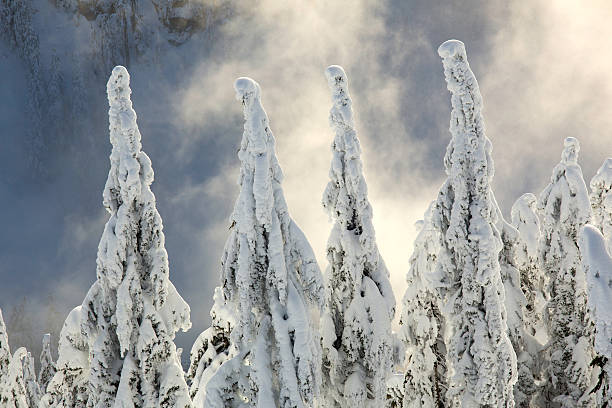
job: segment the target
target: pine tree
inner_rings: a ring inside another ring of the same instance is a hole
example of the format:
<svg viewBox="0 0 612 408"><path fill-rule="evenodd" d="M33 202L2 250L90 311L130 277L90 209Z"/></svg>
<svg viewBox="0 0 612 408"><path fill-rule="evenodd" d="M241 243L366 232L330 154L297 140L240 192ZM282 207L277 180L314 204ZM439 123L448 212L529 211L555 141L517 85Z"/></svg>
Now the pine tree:
<svg viewBox="0 0 612 408"><path fill-rule="evenodd" d="M97 266L97 278L83 302L81 329L86 336L91 359L88 382L88 407L112 406L118 400L125 406L187 407L191 405L186 384L173 340L175 334L179 329L186 330L190 327L189 308L170 281L167 254L165 248L162 221L155 205L155 197L150 189L154 177L150 159L141 149L141 139L130 97L129 74L123 66L114 67L107 86L109 104L110 138L113 148L110 158L111 166L104 191L104 204L110 215L98 247Z"/></svg>
<svg viewBox="0 0 612 408"><path fill-rule="evenodd" d="M414 243L414 248L410 261L410 269L407 275L408 286L403 298L403 308L400 321L400 337L406 345L407 365L403 383L404 389L404 396L402 408L437 408L446 406L445 394L447 389L446 372L446 353L444 341L444 319L442 312L444 287L440 277L436 275L437 258L440 247L441 236L431 223L432 205L430 205L423 219L417 223L419 231Z"/></svg>
<svg viewBox="0 0 612 408"><path fill-rule="evenodd" d="M448 88L451 93L452 108L450 130L452 137L444 160L448 178L441 189L432 215L433 225L440 231L442 238L437 267L449 288L445 305L449 378L447 405L454 407L514 407L513 388L517 378L517 365L516 356L508 336L504 292L498 256L502 247L500 233L494 224L498 209L490 185L494 171L490 154L491 144L485 134L482 113L482 100L476 79L468 64L464 45L460 41L450 40L439 46L438 52L442 59Z"/></svg>
<svg viewBox="0 0 612 408"><path fill-rule="evenodd" d="M579 245L583 260L583 265L587 280L589 312L595 324L595 334L594 347L596 355L591 365L598 366L599 370L597 384L588 392L596 395L596 406L602 408L609 407L612 400L612 341L612 313L610 313L610 299L612 299L612 258L606 251L604 238L599 230L593 226L587 224L581 231Z"/></svg>
<svg viewBox="0 0 612 408"><path fill-rule="evenodd" d="M591 193L590 197L592 206L593 214L592 223L601 230L605 239L608 252L612 255L612 158L608 158L604 162L590 182Z"/></svg>
<svg viewBox="0 0 612 408"><path fill-rule="evenodd" d="M325 72L331 92L333 104L330 114L330 124L335 133L332 149L333 155L329 182L323 196L323 205L334 221L327 247L328 268L326 274L326 304L321 322L322 332L325 404L329 407L348 407L383 406L386 396L386 379L390 375L393 361L393 341L391 326L395 310L395 300L389 281L389 274L377 248L372 220L372 209L367 197L367 188L364 176L359 141L355 130L346 74L340 66L329 66Z"/></svg>
<svg viewBox="0 0 612 408"><path fill-rule="evenodd" d="M236 96L243 106L245 122L239 157L241 161L239 184L240 192L231 217L231 231L222 256L221 288L225 310L232 310L234 315L223 320L236 322L231 329L230 358L220 366L206 385L205 408L214 408L242 406L265 408L314 407L320 383L321 356L318 333L312 320L313 312L321 309L323 302L323 286L322 277L311 248L303 233L290 217L281 187L282 173L275 154L275 140L261 102L260 85L248 78L239 78L235 83Z"/></svg>
<svg viewBox="0 0 612 408"><path fill-rule="evenodd" d="M82 306L78 306L71 311L65 321L59 337L58 358L56 365L57 370L44 389L45 393L41 400L40 408L82 408L86 406L88 394L89 360L89 348L86 337L81 331L81 324L84 318L82 314Z"/></svg>
<svg viewBox="0 0 612 408"><path fill-rule="evenodd" d="M46 393L47 386L49 382L56 372L56 367L51 354L50 343L50 334L45 334L43 338L43 346L42 351L40 357L40 370L38 376L38 383L42 394Z"/></svg>
<svg viewBox="0 0 612 408"><path fill-rule="evenodd" d="M30 408L36 406L31 404L37 401L30 400L28 393L28 388L24 376L24 367L28 369L27 364L29 363L27 350L23 347L19 347L10 360L6 376L2 382L0 392L0 406L3 408Z"/></svg>
<svg viewBox="0 0 612 408"><path fill-rule="evenodd" d="M565 139L561 162L554 168L550 183L539 196L539 209L541 213L542 237L540 244L540 253L545 274L550 277L550 300L548 306L548 331L549 332L547 382L543 393L549 407L593 407L594 403L592 396L584 393L589 390L592 383L590 363L593 358L593 347L592 343L593 329L587 310L587 293L578 242L580 229L591 219L591 208L587 191L580 167L577 163L579 148L579 142L572 137Z"/></svg>
<svg viewBox="0 0 612 408"><path fill-rule="evenodd" d="M223 296L223 291L221 287L217 287L215 290L213 307L210 313L212 321L212 325L198 336L192 348L190 356L190 367L188 371L187 376L190 382L190 393L194 406L199 407L203 407L206 396L206 385L219 368L230 356L230 341L231 329L235 324L235 320L232 311L228 309Z"/></svg>

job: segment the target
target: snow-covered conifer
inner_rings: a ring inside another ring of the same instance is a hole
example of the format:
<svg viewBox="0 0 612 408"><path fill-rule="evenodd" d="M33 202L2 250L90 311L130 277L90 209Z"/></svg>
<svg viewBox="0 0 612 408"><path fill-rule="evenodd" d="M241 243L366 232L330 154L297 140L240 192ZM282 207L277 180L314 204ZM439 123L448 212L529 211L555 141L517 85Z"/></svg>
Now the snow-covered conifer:
<svg viewBox="0 0 612 408"><path fill-rule="evenodd" d="M612 302L612 258L606 251L604 238L598 229L588 224L582 228L579 244L586 276L588 292L588 304L590 313L595 325L595 334L594 347L597 354L593 364L601 367L597 383L589 392L597 396L596 407L607 407L612 399L612 310L610 306Z"/></svg>
<svg viewBox="0 0 612 408"><path fill-rule="evenodd" d="M82 305L81 331L86 334L91 360L88 382L88 407L111 406L119 401L126 406L186 407L191 405L188 390L173 339L179 329L187 330L190 326L189 308L169 280L169 270L161 217L156 209L155 198L150 188L154 178L150 159L141 149L141 138L130 98L129 75L125 67L117 66L113 70L107 85L109 105L110 138L113 148L110 158L111 166L103 195L105 208L110 212L98 249L97 264L97 279L90 289Z"/></svg>
<svg viewBox="0 0 612 408"><path fill-rule="evenodd" d="M37 381L34 364L34 360L32 357L30 352L26 352L26 354L22 356L22 369L24 385L26 390L26 398L28 402L28 406L33 407L37 407L40 401L41 395L40 389Z"/></svg>
<svg viewBox="0 0 612 408"><path fill-rule="evenodd" d="M546 374L547 380L543 394L548 406L572 407L576 406L587 407L594 406L593 398L588 393L592 384L592 371L590 364L593 358L593 327L587 312L587 291L578 243L580 229L591 219L591 208L587 190L578 161L579 143L575 138L570 137L565 139L561 162L554 168L550 182L540 195L538 204L541 215L542 237L540 241L540 254L545 274L550 278L550 300L548 306L548 326L549 342L547 346L548 368Z"/></svg>
<svg viewBox="0 0 612 408"><path fill-rule="evenodd" d="M50 334L45 334L42 343L43 343L42 350L40 357L40 368L38 376L38 383L42 394L46 393L47 386L49 382L56 372L56 367L51 354L50 343Z"/></svg>
<svg viewBox="0 0 612 408"><path fill-rule="evenodd" d="M31 360L28 360L28 351L23 347L19 347L9 361L7 373L1 385L0 394L0 406L3 408L30 408L35 406L29 398L28 391L28 387L24 378L24 369Z"/></svg>
<svg viewBox="0 0 612 408"><path fill-rule="evenodd" d="M590 197L592 206L593 214L592 223L601 230L605 239L608 252L612 255L612 158L608 158L604 162L590 182L591 193Z"/></svg>
<svg viewBox="0 0 612 408"><path fill-rule="evenodd" d="M221 287L216 287L214 297L214 304L210 313L212 321L212 325L200 334L192 347L190 357L190 367L188 371L187 376L190 382L190 394L195 407L203 407L206 395L206 385L211 378L217 371L221 364L225 362L229 357L231 328L235 325L235 321L233 311L229 310L227 304L224 300L223 292Z"/></svg>
<svg viewBox="0 0 612 408"><path fill-rule="evenodd" d="M517 365L516 356L509 338L506 316L504 288L500 272L499 255L502 245L500 233L495 224L498 209L490 185L494 172L493 163L490 155L491 143L485 134L482 113L482 100L476 79L469 66L463 42L451 39L439 46L438 53L442 57L447 85L450 92L452 108L450 126L451 138L444 161L448 178L441 188L432 216L433 225L440 231L442 238L437 267L448 287L445 309L447 332L446 338L449 379L447 407L514 407L513 388L517 378Z"/></svg>
<svg viewBox="0 0 612 408"><path fill-rule="evenodd" d="M438 231L433 227L431 218L432 204L425 213L424 219L417 223L419 231L414 243L414 248L410 261L410 268L407 275L407 288L402 301L403 305L400 322L401 327L399 335L406 346L407 364L403 384L403 408L435 408L446 406L446 353L444 341L444 319L442 315L443 288L440 276L436 275L437 259L441 237Z"/></svg>
<svg viewBox="0 0 612 408"><path fill-rule="evenodd" d="M230 233L222 256L221 289L226 310L233 310L233 316L222 318L227 322L235 321L231 328L230 358L219 366L206 385L205 408L217 408L243 406L263 408L272 407L286 408L315 406L320 384L321 355L319 337L313 317L324 303L323 280L312 250L305 236L289 215L281 187L282 173L275 154L275 140L261 102L260 85L248 78L238 78L235 83L236 97L242 103L245 121L243 137L238 155L241 161L239 182L240 192L231 217Z"/></svg>
<svg viewBox="0 0 612 408"><path fill-rule="evenodd" d="M348 407L383 406L386 396L386 381L391 372L393 360L393 341L391 326L395 310L395 300L389 281L389 274L378 250L372 220L372 209L367 196L367 188L363 172L360 144L355 129L346 73L340 66L329 66L325 72L331 92L333 105L330 114L330 124L335 133L332 149L333 154L329 181L323 197L323 205L334 221L327 247L328 268L326 274L326 303L321 322L322 334L325 405L329 407Z"/></svg>
<svg viewBox="0 0 612 408"><path fill-rule="evenodd" d="M40 408L81 408L86 406L88 395L89 357L89 348L86 337L81 331L82 315L82 307L78 306L71 311L65 321L59 337L58 358L56 365L56 372L44 389L45 393L41 399Z"/></svg>
<svg viewBox="0 0 612 408"><path fill-rule="evenodd" d="M5 323L3 317L2 311L0 308L0 391L1 393L3 381L8 373L8 368L11 358L10 349L8 341L8 336Z"/></svg>
<svg viewBox="0 0 612 408"><path fill-rule="evenodd" d="M539 260L540 223L537 213L537 199L533 193L525 193L513 204L511 212L512 224L518 231L518 246L515 252L516 264L521 273L521 287L527 301L523 313L523 320L526 331L532 336L536 336L536 331L542 327L542 314L545 301L545 276L542 272Z"/></svg>

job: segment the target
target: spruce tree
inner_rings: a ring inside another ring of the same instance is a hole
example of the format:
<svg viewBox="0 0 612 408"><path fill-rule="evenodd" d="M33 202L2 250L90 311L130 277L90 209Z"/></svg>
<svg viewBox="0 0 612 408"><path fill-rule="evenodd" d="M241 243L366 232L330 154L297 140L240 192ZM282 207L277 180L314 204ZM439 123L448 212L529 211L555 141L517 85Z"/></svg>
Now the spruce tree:
<svg viewBox="0 0 612 408"><path fill-rule="evenodd" d="M82 314L82 307L78 306L71 311L65 321L59 336L58 359L56 365L56 372L43 390L45 393L41 399L40 408L82 408L86 406L88 397L89 359L89 348L87 339L81 331L81 324L84 318Z"/></svg>
<svg viewBox="0 0 612 408"><path fill-rule="evenodd" d="M150 159L141 149L141 138L130 98L129 75L125 67L117 66L113 70L107 85L109 105L110 140L113 147L110 159L111 166L103 195L104 204L110 215L98 247L97 266L97 279L90 289L82 305L80 327L86 337L87 347L91 357L88 375L88 407L105 407L120 403L127 407L186 407L191 405L187 387L173 340L175 333L180 329L186 330L190 327L189 308L170 281L167 254L165 248L162 221L155 204L155 197L150 188L154 178ZM60 348L59 365L68 360L70 356L62 356Z"/></svg>
<svg viewBox="0 0 612 408"><path fill-rule="evenodd" d="M590 197L592 206L593 214L592 223L601 230L606 241L606 246L609 253L612 254L612 158L608 158L604 162L590 182L591 193Z"/></svg>
<svg viewBox="0 0 612 408"><path fill-rule="evenodd" d="M7 373L3 378L0 389L0 406L3 408L30 408L35 406L36 401L32 401L29 391L29 385L24 377L24 368L29 371L29 366L28 351L23 347L19 347L11 358L8 366Z"/></svg>
<svg viewBox="0 0 612 408"><path fill-rule="evenodd" d="M238 155L241 161L239 184L240 192L231 217L230 232L222 257L221 290L224 307L215 310L232 310L231 316L219 317L231 326L229 359L219 366L206 385L204 408L238 407L279 408L309 407L316 406L320 382L321 355L318 332L313 317L323 304L323 280L312 250L305 236L289 215L281 186L283 175L275 154L275 140L261 102L261 90L256 82L248 78L240 78L235 82L236 98L242 103L245 121L243 137Z"/></svg>
<svg viewBox="0 0 612 408"><path fill-rule="evenodd" d="M190 357L190 366L187 375L187 377L190 382L190 394L195 407L203 407L206 396L206 387L208 382L217 371L222 363L223 363L230 357L230 341L231 329L235 324L235 320L233 312L228 308L223 295L223 291L221 287L216 287L214 297L214 304L210 312L212 323L211 327L202 332L198 337L192 347Z"/></svg>
<svg viewBox="0 0 612 408"><path fill-rule="evenodd" d="M444 341L444 318L442 314L444 288L440 276L436 275L437 258L440 247L441 236L431 223L432 205L430 205L423 219L417 223L419 231L414 243L414 248L410 261L410 268L407 275L407 288L402 301L403 305L400 322L400 337L406 346L407 365L403 383L403 408L437 408L446 406L446 392L447 388L446 371L446 351Z"/></svg>
<svg viewBox="0 0 612 408"><path fill-rule="evenodd" d="M511 211L512 224L518 231L518 246L515 252L516 262L521 274L521 287L527 301L523 314L524 325L528 334L535 336L537 331L542 328L542 320L541 315L545 299L545 291L546 278L541 269L539 259L540 222L537 213L537 199L533 193L525 193L513 205Z"/></svg>
<svg viewBox="0 0 612 408"><path fill-rule="evenodd" d="M447 347L449 378L447 407L514 407L513 388L517 380L517 360L508 335L504 289L500 269L499 256L502 245L500 233L495 224L498 209L490 185L494 171L491 155L491 143L485 134L482 113L482 100L476 79L468 64L464 45L460 41L450 40L439 46L438 53L442 57L447 85L450 92L452 108L450 126L451 139L444 161L448 178L440 190L432 216L433 226L440 231L442 239L437 268L448 286L445 308L447 331Z"/></svg>
<svg viewBox="0 0 612 408"><path fill-rule="evenodd" d="M26 392L26 398L28 402L28 406L33 407L38 407L41 396L41 392L37 380L35 371L34 360L32 357L30 352L26 352L22 357L21 364L22 362L22 367L23 379Z"/></svg>
<svg viewBox="0 0 612 408"><path fill-rule="evenodd" d="M386 379L391 374L394 341L390 330L395 310L395 300L389 281L389 274L377 248L372 218L372 209L367 196L367 187L363 172L360 146L354 124L351 99L348 90L347 76L340 66L329 66L325 72L331 92L333 105L330 114L330 124L335 133L332 149L333 154L329 182L323 196L323 205L334 221L327 247L328 268L326 274L326 303L322 319L322 333L325 405L329 407L348 407L383 406L386 395Z"/></svg>
<svg viewBox="0 0 612 408"><path fill-rule="evenodd" d="M547 347L548 367L546 373L547 380L544 391L547 406L556 407L591 407L595 404L593 397L588 392L592 383L590 362L593 358L593 347L592 343L593 327L587 312L587 292L585 282L585 273L581 263L581 256L578 245L579 233L581 229L591 218L591 208L587 190L578 161L579 143L575 138L570 137L565 139L561 162L554 168L550 182L539 197L539 209L541 213L542 238L540 242L540 256L543 263L544 272L550 279L547 327L550 338Z"/></svg>
<svg viewBox="0 0 612 408"><path fill-rule="evenodd" d="M51 354L50 343L50 334L45 334L42 341L43 345L40 357L40 370L38 376L38 383L42 394L46 393L47 386L49 382L56 372L56 366Z"/></svg>
<svg viewBox="0 0 612 408"><path fill-rule="evenodd" d="M612 316L610 305L612 297L612 258L606 251L604 238L599 230L593 226L588 224L583 227L579 242L580 250L583 257L583 265L587 280L589 312L595 324L595 332L594 347L596 355L591 364L599 368L597 381L589 393L596 395L596 407L609 407L612 400Z"/></svg>
<svg viewBox="0 0 612 408"><path fill-rule="evenodd" d="M4 380L8 374L8 367L11 359L10 348L8 340L8 336L5 323L3 317L2 311L0 308L0 393L1 391Z"/></svg>

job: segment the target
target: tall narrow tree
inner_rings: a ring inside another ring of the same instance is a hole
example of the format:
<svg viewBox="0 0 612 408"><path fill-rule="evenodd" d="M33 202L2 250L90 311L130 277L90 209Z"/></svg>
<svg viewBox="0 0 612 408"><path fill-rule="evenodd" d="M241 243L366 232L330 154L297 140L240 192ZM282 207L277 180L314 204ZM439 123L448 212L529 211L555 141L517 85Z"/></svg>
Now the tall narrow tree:
<svg viewBox="0 0 612 408"><path fill-rule="evenodd" d="M40 389L37 380L35 371L34 360L32 357L30 352L26 352L25 354L21 356L22 370L24 384L26 392L26 398L28 402L28 406L33 407L38 407L40 401L41 395Z"/></svg>
<svg viewBox="0 0 612 408"><path fill-rule="evenodd" d="M42 394L46 393L47 386L49 382L56 372L56 366L51 354L50 342L51 334L45 334L42 341L43 345L40 357L40 368L38 376L38 383Z"/></svg>
<svg viewBox="0 0 612 408"><path fill-rule="evenodd" d="M490 155L491 144L485 133L482 113L482 100L476 79L469 66L464 45L460 41L450 40L439 46L438 53L442 57L447 85L450 92L452 108L450 126L451 139L444 161L448 178L441 188L432 216L434 226L441 232L442 240L438 261L438 267L449 288L445 308L447 328L447 349L449 369L449 386L447 394L447 407L514 407L513 388L517 378L517 365L516 356L508 336L504 290L500 272L499 255L502 245L499 232L495 224L497 207L490 185L494 172L493 163Z"/></svg>
<svg viewBox="0 0 612 408"><path fill-rule="evenodd" d="M444 340L443 293L445 289L437 268L437 260L441 239L440 233L433 227L431 218L433 206L433 202L426 212L423 220L418 222L419 231L414 243L414 248L410 261L410 268L407 275L407 288L403 298L403 306L400 322L400 337L406 345L407 364L404 379L403 408L437 408L446 406L446 395L447 387L446 352Z"/></svg>
<svg viewBox="0 0 612 408"><path fill-rule="evenodd" d="M109 105L110 140L113 147L110 159L111 166L103 195L104 204L110 215L98 247L97 266L97 278L83 302L81 330L86 334L91 361L88 382L88 407L105 407L120 403L126 407L185 407L191 405L187 387L173 340L175 333L180 329L186 330L190 327L189 308L169 280L169 270L161 217L157 211L154 196L150 188L154 178L150 159L141 149L141 139L130 97L129 75L125 67L117 66L113 70L107 85Z"/></svg>
<svg viewBox="0 0 612 408"><path fill-rule="evenodd" d="M541 315L545 299L544 289L546 281L540 267L539 258L540 224L537 212L537 199L533 193L525 193L513 205L511 211L512 224L519 232L517 249L515 253L516 261L521 274L521 287L526 297L527 302L523 314L523 320L527 331L531 336L535 336L538 329L541 329L542 323Z"/></svg>
<svg viewBox="0 0 612 408"><path fill-rule="evenodd" d="M273 407L290 408L315 406L321 380L320 376L321 356L318 331L312 319L314 311L319 311L323 304L323 280L312 250L305 236L289 215L281 185L283 175L275 154L275 140L261 102L261 90L256 82L248 78L239 78L235 83L236 97L242 103L245 121L243 137L238 155L241 161L239 184L240 192L231 217L230 235L226 243L222 258L221 291L226 310L233 310L233 316L223 318L227 322L235 321L231 328L231 357L221 365L207 383L204 404L206 408L240 407L244 406L263 408Z"/></svg>
<svg viewBox="0 0 612 408"><path fill-rule="evenodd" d="M591 208L587 190L578 161L579 143L575 138L570 137L565 139L561 162L553 170L551 180L539 197L539 207L542 217L542 238L540 242L540 254L546 275L550 277L550 300L548 306L548 331L549 332L547 382L543 393L549 407L592 407L595 403L592 395L588 394L592 383L590 364L594 356L592 343L593 327L587 312L587 291L578 243L580 229L591 219Z"/></svg>
<svg viewBox="0 0 612 408"><path fill-rule="evenodd" d="M190 366L187 375L187 377L190 382L190 394L195 407L203 407L205 401L207 384L220 367L230 356L230 343L231 329L235 324L235 317L233 311L229 309L224 297L222 287L215 288L214 303L210 313L212 325L199 335L192 347L190 357Z"/></svg>
<svg viewBox="0 0 612 408"><path fill-rule="evenodd" d="M592 223L601 230L606 241L606 246L609 253L612 254L612 158L608 158L604 162L590 182L591 193L590 197L592 206L593 214Z"/></svg>
<svg viewBox="0 0 612 408"><path fill-rule="evenodd" d="M89 347L86 338L81 331L81 324L83 320L82 307L78 306L71 311L65 321L60 334L59 341L57 367L56 372L47 385L40 404L40 408L82 408L87 405L88 393L89 363Z"/></svg>
<svg viewBox="0 0 612 408"><path fill-rule="evenodd" d="M389 274L377 248L372 218L372 209L367 196L367 187L363 173L361 150L354 124L351 99L349 94L347 76L340 66L329 66L325 72L332 95L332 106L330 114L330 124L335 133L332 149L333 154L329 182L323 196L323 205L334 221L327 247L328 268L326 274L326 304L322 318L322 333L325 405L329 407L382 407L386 396L386 381L391 372L393 357L393 341L391 326L395 310L395 299L389 281Z"/></svg>
<svg viewBox="0 0 612 408"><path fill-rule="evenodd" d="M8 336L5 323L3 317L2 311L0 308L0 392L1 392L3 381L8 374L8 367L11 359L10 348L8 341Z"/></svg>
<svg viewBox="0 0 612 408"><path fill-rule="evenodd" d="M597 395L596 406L600 408L610 407L612 399L612 316L610 305L612 297L612 257L607 253L603 236L594 226L586 224L582 230L579 243L587 282L589 311L595 324L595 333L594 348L597 355L593 362L600 370L597 383L588 393Z"/></svg>
<svg viewBox="0 0 612 408"><path fill-rule="evenodd" d="M3 408L30 408L35 406L33 401L29 398L27 385L24 376L24 368L28 362L28 351L23 347L19 347L11 358L8 366L7 373L3 379L0 389L0 406Z"/></svg>

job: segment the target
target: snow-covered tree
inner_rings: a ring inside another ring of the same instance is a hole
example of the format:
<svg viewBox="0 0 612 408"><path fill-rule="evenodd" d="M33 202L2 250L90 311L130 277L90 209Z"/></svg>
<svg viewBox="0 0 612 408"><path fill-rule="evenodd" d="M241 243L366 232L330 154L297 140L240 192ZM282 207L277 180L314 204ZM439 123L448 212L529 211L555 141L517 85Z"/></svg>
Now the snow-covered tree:
<svg viewBox="0 0 612 408"><path fill-rule="evenodd" d="M328 268L326 274L326 303L321 322L322 336L325 407L382 407L386 397L386 381L391 372L393 360L393 341L391 326L395 310L395 300L389 281L389 274L377 248L372 218L372 209L367 196L367 188L363 172L360 144L355 129L346 73L340 66L329 66L325 72L331 92L333 105L330 114L330 124L335 133L332 149L333 154L329 181L323 197L323 205L334 221L327 247Z"/></svg>
<svg viewBox="0 0 612 408"><path fill-rule="evenodd" d="M514 387L514 398L516 406L520 408L530 408L532 397L537 392L536 380L533 374L536 363L535 356L538 350L537 343L533 337L527 333L524 318L524 314L527 304L527 300L522 288L521 273L517 259L517 254L522 248L519 231L503 219L501 211L497 205L497 216L493 218L496 222L496 226L500 234L502 249L499 254L499 261L505 296L505 304L509 337L517 358L518 380Z"/></svg>
<svg viewBox="0 0 612 408"><path fill-rule="evenodd" d="M608 407L612 398L612 312L611 308L612 300L612 258L606 251L604 238L598 229L588 224L582 228L579 244L586 276L588 292L588 304L590 313L595 325L595 334L594 347L597 355L592 364L601 367L597 383L589 392L597 396L596 407Z"/></svg>
<svg viewBox="0 0 612 408"><path fill-rule="evenodd" d="M223 363L229 358L231 329L235 324L234 314L225 301L222 288L218 286L215 290L213 307L210 313L212 321L212 325L200 334L192 347L190 357L190 366L187 375L187 377L190 382L190 394L195 407L203 407L206 395L206 386L212 375L216 373L222 363Z"/></svg>
<svg viewBox="0 0 612 408"><path fill-rule="evenodd" d="M0 392L1 394L3 381L8 373L8 367L11 359L10 348L8 340L8 336L5 323L3 317L2 311L0 308Z"/></svg>
<svg viewBox="0 0 612 408"><path fill-rule="evenodd" d="M38 377L38 384L43 395L46 392L47 386L49 382L56 372L56 367L51 354L50 343L50 334L45 334L42 342L43 346L42 351L40 357L40 367Z"/></svg>
<svg viewBox="0 0 612 408"><path fill-rule="evenodd" d="M40 389L37 381L34 364L34 360L32 357L30 352L26 352L26 354L22 356L22 369L24 385L26 390L26 396L28 403L29 407L37 407L40 401L41 395Z"/></svg>
<svg viewBox="0 0 612 408"><path fill-rule="evenodd" d="M403 305L400 321L400 337L406 346L406 369L403 384L403 408L436 408L446 406L446 351L444 341L444 320L442 313L444 289L440 277L436 273L437 258L441 239L440 233L433 227L431 218L433 202L427 210L423 220L417 222L418 234L415 240L407 278L408 285L402 301Z"/></svg>
<svg viewBox="0 0 612 408"><path fill-rule="evenodd" d="M282 173L275 154L275 140L261 102L260 86L250 78L238 78L235 83L236 97L242 103L245 121L243 137L238 155L241 161L239 182L240 192L231 217L230 233L222 256L221 289L225 310L231 310L233 315L222 319L229 323L234 320L231 329L230 358L221 365L206 384L204 407L209 408L238 407L310 407L315 406L320 384L321 355L318 332L313 318L324 302L323 280L312 250L304 234L290 217L281 187Z"/></svg>
<svg viewBox="0 0 612 408"><path fill-rule="evenodd" d="M444 161L448 178L440 190L432 216L433 226L440 231L442 238L437 267L448 288L444 310L447 330L446 339L449 380L447 396L447 407L514 407L513 388L517 380L517 359L508 335L504 289L500 271L499 254L502 247L500 233L495 224L498 209L490 185L494 172L493 164L490 154L491 144L485 133L482 113L482 100L476 79L469 66L464 45L458 40L450 40L439 46L438 53L442 57L447 85L450 92L452 108L450 126L451 138Z"/></svg>
<svg viewBox="0 0 612 408"><path fill-rule="evenodd" d="M545 297L544 293L546 281L541 269L539 259L540 222L537 213L537 199L533 193L525 193L512 206L511 214L512 224L519 232L517 247L515 253L516 264L521 273L521 287L527 301L523 312L523 320L526 330L531 336L535 336L537 331L542 327L542 315L545 302Z"/></svg>
<svg viewBox="0 0 612 408"><path fill-rule="evenodd" d="M71 311L65 321L59 337L58 358L56 365L56 371L44 389L45 393L41 399L40 408L82 408L86 406L88 397L89 357L89 348L87 339L81 331L81 324L83 320L82 307L78 306ZM41 377L43 373L41 369Z"/></svg>
<svg viewBox="0 0 612 408"><path fill-rule="evenodd" d="M30 384L26 384L26 380L24 377L24 368L29 370L28 364L32 361L28 359L28 351L23 347L19 347L11 358L8 366L7 373L3 378L0 389L0 406L4 408L27 408L36 407L32 404L38 402L30 400L31 396L28 389Z"/></svg>
<svg viewBox="0 0 612 408"><path fill-rule="evenodd" d="M592 340L593 326L587 311L587 291L578 243L580 229L591 219L591 208L587 190L578 161L579 143L575 138L570 137L565 139L561 162L554 168L550 182L540 195L538 204L541 215L542 237L540 241L540 254L545 274L550 278L550 300L548 306L548 324L549 343L547 347L548 355L547 383L544 390L547 406L574 407L592 407L595 401L588 393L592 384L592 371L590 364L594 357Z"/></svg>
<svg viewBox="0 0 612 408"><path fill-rule="evenodd" d="M103 195L105 208L110 212L98 249L97 264L97 279L90 289L82 305L81 331L86 335L90 357L87 407L105 407L120 403L127 407L159 406L164 407L184 407L192 405L173 339L179 329L187 330L190 326L189 308L169 280L169 270L161 217L156 209L155 198L150 188L154 176L150 159L141 149L141 138L130 98L129 75L125 67L117 66L113 70L107 86L109 104L110 140L113 147L110 159L111 166Z"/></svg>
<svg viewBox="0 0 612 408"><path fill-rule="evenodd" d="M612 255L612 158L608 158L604 162L590 182L591 193L590 197L593 213L592 223L602 231L606 244L608 252Z"/></svg>

